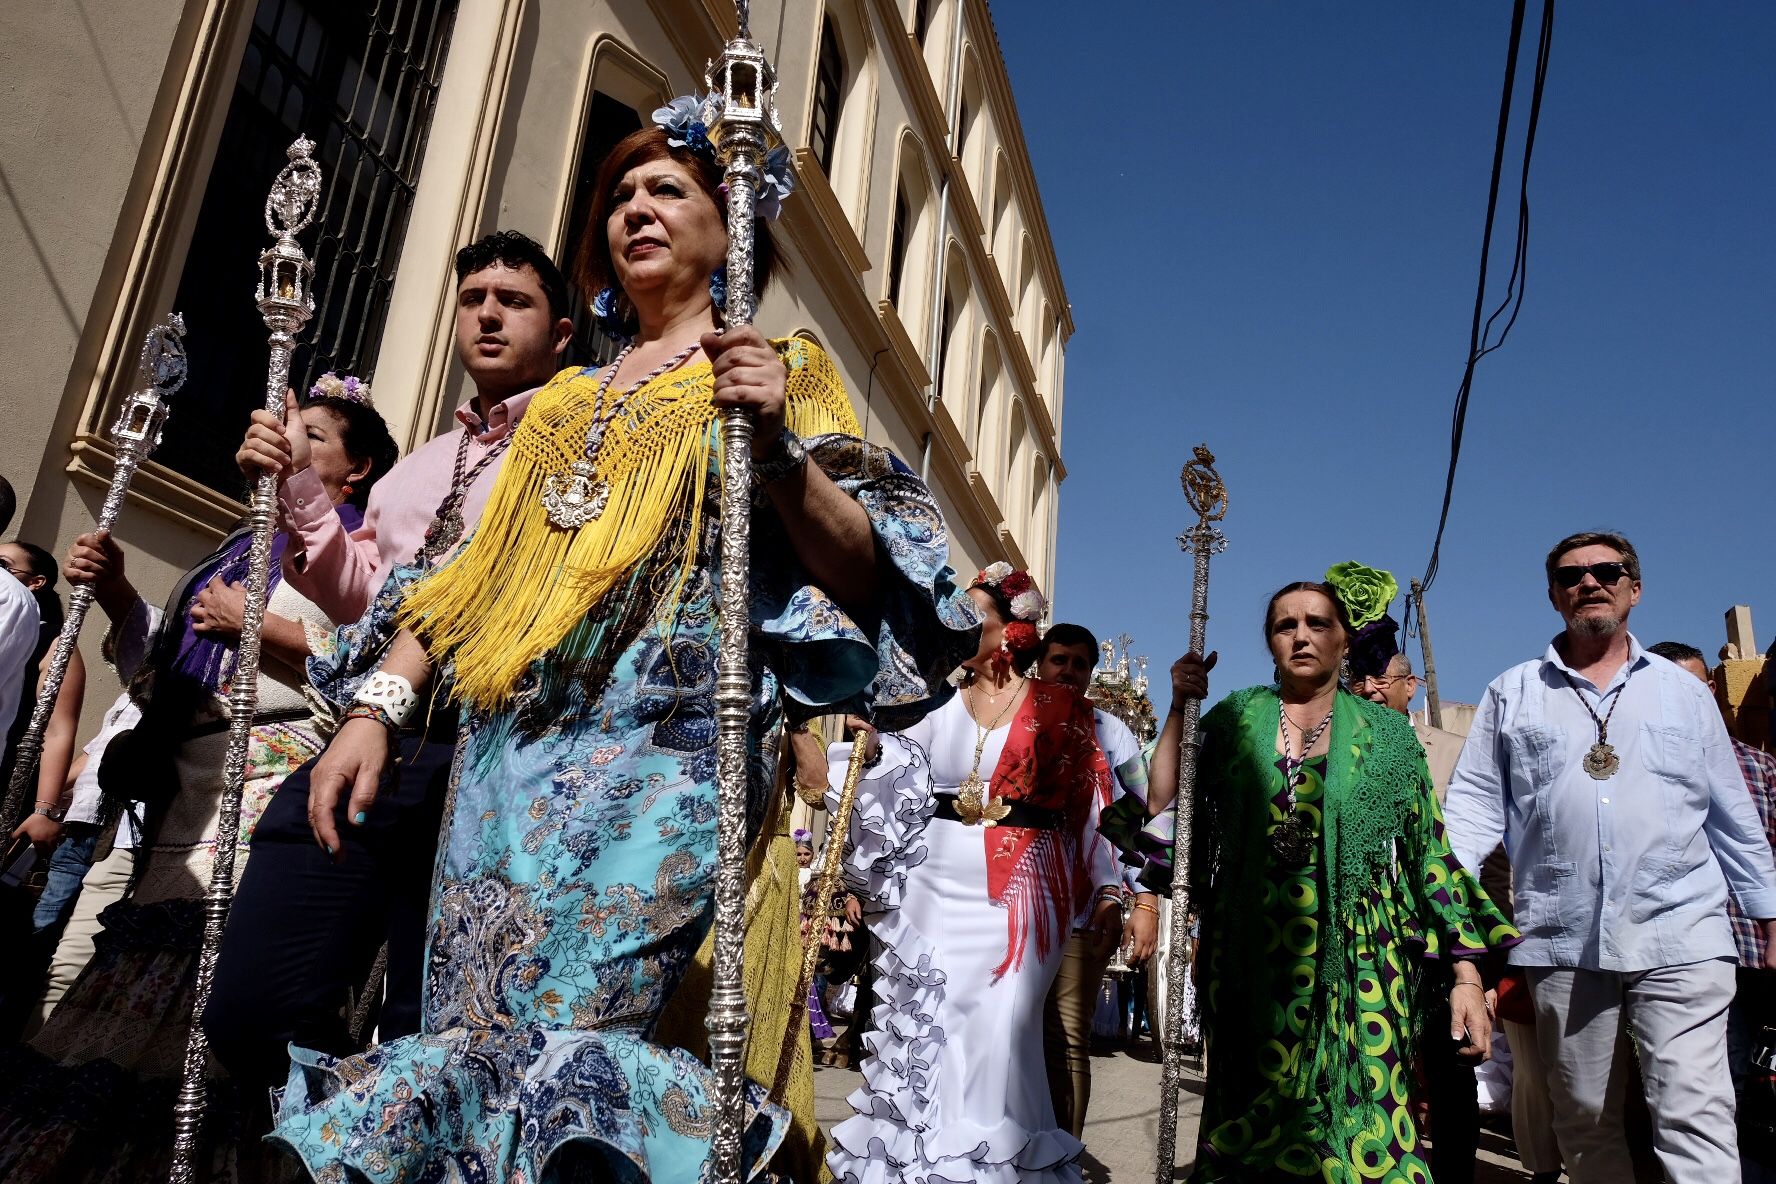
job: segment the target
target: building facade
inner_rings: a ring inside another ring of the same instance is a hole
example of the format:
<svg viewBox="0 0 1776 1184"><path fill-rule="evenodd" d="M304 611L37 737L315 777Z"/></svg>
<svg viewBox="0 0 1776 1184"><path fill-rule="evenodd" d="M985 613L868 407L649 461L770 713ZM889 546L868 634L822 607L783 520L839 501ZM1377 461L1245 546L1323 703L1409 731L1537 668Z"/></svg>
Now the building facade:
<svg viewBox="0 0 1776 1184"><path fill-rule="evenodd" d="M134 583L154 601L245 512L232 456L262 389L267 337L252 303L264 195L292 139L308 134L326 175L321 217L302 239L317 259L317 312L295 361L295 386L330 368L365 376L404 451L441 430L471 390L452 359L453 251L498 227L524 230L566 263L577 245L590 180L608 148L671 96L702 88L702 70L736 26L725 0L97 0L50 3L0 15L0 59L11 82L12 113L0 125L1 237L26 317L8 345L0 469L20 493L14 533L60 553L93 521L112 467L105 429L134 381L133 364L144 330L175 308L188 322L192 378L176 399L164 444L138 474L118 533ZM778 102L799 185L778 226L790 272L763 300L757 320L770 336L808 335L834 355L866 433L928 475L952 528L952 564L964 573L1003 557L1052 587L1065 348L1073 323L986 0L770 0L752 5L752 31L780 72ZM589 326L575 345L579 362L599 357L601 343ZM102 676L87 699L89 725L110 696ZM95 668L100 627L82 642Z"/></svg>

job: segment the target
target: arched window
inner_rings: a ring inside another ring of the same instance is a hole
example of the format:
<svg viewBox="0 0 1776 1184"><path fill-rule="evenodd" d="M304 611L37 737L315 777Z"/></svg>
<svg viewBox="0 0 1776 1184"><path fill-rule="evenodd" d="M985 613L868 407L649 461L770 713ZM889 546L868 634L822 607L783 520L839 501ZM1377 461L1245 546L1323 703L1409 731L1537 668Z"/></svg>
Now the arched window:
<svg viewBox="0 0 1776 1184"><path fill-rule="evenodd" d="M886 295L911 339L925 349L932 324L926 317L933 315L940 296L931 290L932 244L930 189L924 164L923 147L910 131L902 134L896 194L889 239Z"/></svg>
<svg viewBox="0 0 1776 1184"><path fill-rule="evenodd" d="M945 287L941 301L937 355L933 360L933 390L937 398L945 401L955 415L963 400L960 393L966 390L967 370L967 333L959 331L968 306L969 294L966 265L959 249L952 239L945 271Z"/></svg>
<svg viewBox="0 0 1776 1184"><path fill-rule="evenodd" d="M1035 338L1031 324L1035 311L1032 305L1032 296L1035 266L1034 251L1030 236L1026 234L1022 238L1020 246L1019 282L1015 312L1019 330L1023 336L1027 349L1035 349Z"/></svg>
<svg viewBox="0 0 1776 1184"><path fill-rule="evenodd" d="M1036 367L1040 384L1045 388L1044 393L1052 397L1056 381L1056 358L1055 354L1056 332L1056 324L1053 312L1048 303L1044 302L1041 311L1041 353Z"/></svg>
<svg viewBox="0 0 1776 1184"><path fill-rule="evenodd" d="M640 113L633 104L596 88L586 109L562 249L556 261L570 276L587 234L593 203L593 183L608 154L623 138L642 127ZM575 331L565 363L584 365L603 363L614 357L619 345L602 329L592 315L588 304L595 293L579 293L577 285L569 284Z"/></svg>
<svg viewBox="0 0 1776 1184"><path fill-rule="evenodd" d="M983 336L979 380L974 389L975 393L965 424L966 441L974 454L976 469L989 476L995 471L995 458L989 453L997 435L987 420L994 407L993 399L1000 380L1001 364L997 337L989 331Z"/></svg>
<svg viewBox="0 0 1776 1184"><path fill-rule="evenodd" d="M897 187L895 200L890 244L888 278L888 300L899 309L902 301L902 285L904 278L912 228L912 213L906 187L904 183Z"/></svg>
<svg viewBox="0 0 1776 1184"><path fill-rule="evenodd" d="M1006 474L1000 500L1001 509L1006 516L1006 525L1015 533L1022 533L1028 496L1026 476L1029 471L1028 451L1030 447L1027 417L1022 400L1013 401Z"/></svg>
<svg viewBox="0 0 1776 1184"><path fill-rule="evenodd" d="M822 22L814 95L814 103L809 132L809 146L828 178L832 176L839 124L845 89L846 71L844 58L831 16L827 15Z"/></svg>

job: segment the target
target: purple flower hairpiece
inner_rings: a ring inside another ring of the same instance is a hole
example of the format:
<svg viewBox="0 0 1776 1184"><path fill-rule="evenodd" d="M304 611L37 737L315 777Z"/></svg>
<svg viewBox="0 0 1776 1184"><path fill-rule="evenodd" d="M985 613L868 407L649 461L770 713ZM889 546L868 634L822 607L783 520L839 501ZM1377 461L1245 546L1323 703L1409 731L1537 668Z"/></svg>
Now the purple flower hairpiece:
<svg viewBox="0 0 1776 1184"><path fill-rule="evenodd" d="M341 399L368 407L373 406L370 385L354 375L341 376L330 370L319 377L311 387L307 397L312 399L321 398Z"/></svg>
<svg viewBox="0 0 1776 1184"><path fill-rule="evenodd" d="M802 828L796 828L792 833L792 838L795 844L800 845L811 845L813 837L810 831Z"/></svg>

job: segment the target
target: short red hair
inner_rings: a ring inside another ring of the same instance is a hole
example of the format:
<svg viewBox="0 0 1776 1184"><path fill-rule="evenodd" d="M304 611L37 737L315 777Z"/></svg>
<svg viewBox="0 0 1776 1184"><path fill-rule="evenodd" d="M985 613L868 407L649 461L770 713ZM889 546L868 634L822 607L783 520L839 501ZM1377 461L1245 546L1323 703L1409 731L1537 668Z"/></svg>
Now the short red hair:
<svg viewBox="0 0 1776 1184"><path fill-rule="evenodd" d="M671 159L682 165L714 203L726 221L728 204L722 191L723 171L718 163L702 153L669 144L665 130L652 125L629 134L614 147L600 167L595 180L588 226L572 264L573 278L583 292L593 296L605 287L620 288L611 256L606 226L615 203L615 190L622 177L637 166L654 160ZM758 218L755 222L754 269L755 290L760 295L782 267L768 220Z"/></svg>

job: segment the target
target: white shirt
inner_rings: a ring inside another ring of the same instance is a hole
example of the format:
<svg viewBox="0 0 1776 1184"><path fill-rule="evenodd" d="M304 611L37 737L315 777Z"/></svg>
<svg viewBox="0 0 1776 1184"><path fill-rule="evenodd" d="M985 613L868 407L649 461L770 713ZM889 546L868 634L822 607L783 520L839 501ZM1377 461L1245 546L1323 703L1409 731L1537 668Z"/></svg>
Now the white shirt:
<svg viewBox="0 0 1776 1184"><path fill-rule="evenodd" d="M1130 729L1117 717L1099 708L1094 708L1098 741L1114 778L1112 801L1128 795L1146 804L1148 790L1148 770L1141 746ZM1121 869L1123 885L1133 894L1148 891L1138 882L1138 869L1124 865ZM1089 909L1076 923L1082 924L1089 919Z"/></svg>
<svg viewBox="0 0 1776 1184"><path fill-rule="evenodd" d="M99 781L99 770L106 748L118 733L136 726L142 717L140 711L127 692L120 695L107 710L100 731L82 748L88 759L74 781L70 804L63 821L73 823L95 823L99 821L102 804L102 792ZM120 820L113 845L118 848L134 848L139 840L134 819L126 812Z"/></svg>
<svg viewBox="0 0 1776 1184"><path fill-rule="evenodd" d="M39 638L41 618L36 599L20 580L0 571L0 733L7 732L20 708L21 691L26 682L27 670Z"/></svg>

